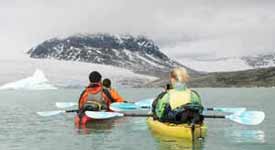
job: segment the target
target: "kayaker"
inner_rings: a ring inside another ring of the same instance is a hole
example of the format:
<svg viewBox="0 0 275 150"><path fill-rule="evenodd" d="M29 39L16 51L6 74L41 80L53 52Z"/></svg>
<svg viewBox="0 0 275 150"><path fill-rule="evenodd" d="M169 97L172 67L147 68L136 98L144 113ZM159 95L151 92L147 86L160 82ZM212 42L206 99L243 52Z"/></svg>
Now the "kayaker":
<svg viewBox="0 0 275 150"><path fill-rule="evenodd" d="M186 84L189 80L189 76L185 68L175 68L170 72L169 76L172 87L172 89L168 90L165 92L160 94L153 103L152 106L152 112L155 120L156 119L157 119L162 122L181 123L202 123L203 119L202 115L201 114L203 110L203 108L201 104L201 99L199 95L196 91L187 88Z"/></svg>
<svg viewBox="0 0 275 150"><path fill-rule="evenodd" d="M102 77L100 73L96 71L94 71L90 73L89 78L90 83L89 84L82 93L79 99L79 112L82 113L86 111L86 110L95 111L109 111L109 106L112 101L108 96L108 94L106 94L106 90L103 89L103 86L101 81Z"/></svg>
<svg viewBox="0 0 275 150"><path fill-rule="evenodd" d="M106 94L108 94L112 102L124 102L124 100L115 89L111 87L111 80L107 78L103 80L103 86L105 90L106 88Z"/></svg>

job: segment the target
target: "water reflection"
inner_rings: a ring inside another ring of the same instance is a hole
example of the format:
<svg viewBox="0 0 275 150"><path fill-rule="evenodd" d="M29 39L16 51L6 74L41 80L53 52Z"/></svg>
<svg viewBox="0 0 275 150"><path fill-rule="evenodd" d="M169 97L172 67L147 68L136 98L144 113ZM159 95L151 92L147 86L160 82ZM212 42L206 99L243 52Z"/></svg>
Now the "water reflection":
<svg viewBox="0 0 275 150"><path fill-rule="evenodd" d="M260 130L243 129L227 129L225 132L225 136L232 139L233 142L242 143L265 143L265 135L264 131Z"/></svg>
<svg viewBox="0 0 275 150"><path fill-rule="evenodd" d="M163 136L153 133L155 134L152 133L152 135L156 141L159 145L159 150L202 150L203 148L204 139L198 139L194 141L193 141L190 139L175 138L171 137Z"/></svg>
<svg viewBox="0 0 275 150"><path fill-rule="evenodd" d="M112 119L102 120L98 120L92 121L88 123L85 125L76 125L77 131L80 134L87 134L98 133L102 133L111 132L111 129L119 124L126 121L124 120L126 119L120 118L116 119Z"/></svg>

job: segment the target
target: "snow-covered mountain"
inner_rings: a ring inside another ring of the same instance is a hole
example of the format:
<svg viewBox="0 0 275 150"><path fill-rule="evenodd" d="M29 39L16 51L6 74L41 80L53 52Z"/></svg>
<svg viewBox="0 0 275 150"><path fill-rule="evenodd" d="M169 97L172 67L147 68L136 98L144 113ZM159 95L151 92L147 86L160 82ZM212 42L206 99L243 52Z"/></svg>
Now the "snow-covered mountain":
<svg viewBox="0 0 275 150"><path fill-rule="evenodd" d="M163 73L168 71L172 68L176 66L183 66L183 65L171 59L159 50L159 47L152 41L143 36L139 36L135 37L130 35L121 35L99 34L81 34L62 39L55 38L48 40L35 47L34 47L27 52L33 58L52 58L60 60L64 60L84 62L92 63L97 64L109 65L123 68L131 70L135 72L140 73L156 76L167 75ZM197 72L188 68L190 72L195 74Z"/></svg>
<svg viewBox="0 0 275 150"><path fill-rule="evenodd" d="M244 61L245 61L246 64L253 68L264 68L271 67L275 66L275 52L271 53L269 53L256 55L252 56L246 56L240 58Z"/></svg>
<svg viewBox="0 0 275 150"><path fill-rule="evenodd" d="M181 59L181 63L191 68L199 71L210 72L223 72L238 71L250 69L266 68L275 66L275 51L274 53L262 54L254 55L229 57L209 58L187 58Z"/></svg>
<svg viewBox="0 0 275 150"><path fill-rule="evenodd" d="M275 86L274 68L268 68L267 67L275 66L275 53L234 57L220 57L214 58L210 56L191 57L180 59L180 63L170 58L160 51L159 47L152 41L142 36L121 35L99 34L93 34L91 35L76 35L61 39L56 38L45 41L37 46L32 48L27 52L31 58L38 58L31 61L35 60L42 64L39 68L43 69L49 76L50 81L57 83L58 87L78 87L87 84L87 76L89 71L96 70L100 71L106 77L110 78L119 85L123 85L141 87L164 86L167 82L167 73L172 67L181 66L187 68L192 77L190 84L193 87L228 87L236 86L241 87L246 86L250 87L257 86ZM226 72L224 73L201 73L203 72ZM257 69L259 68L267 68L268 69ZM52 67L48 67L44 64L46 64ZM60 60L68 60L66 61L58 61Z"/></svg>

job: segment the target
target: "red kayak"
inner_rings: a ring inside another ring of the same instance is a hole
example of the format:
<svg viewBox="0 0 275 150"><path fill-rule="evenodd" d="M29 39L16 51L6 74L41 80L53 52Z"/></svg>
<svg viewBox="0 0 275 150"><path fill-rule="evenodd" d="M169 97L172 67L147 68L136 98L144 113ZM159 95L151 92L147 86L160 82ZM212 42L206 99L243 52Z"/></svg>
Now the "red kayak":
<svg viewBox="0 0 275 150"><path fill-rule="evenodd" d="M98 130L108 130L112 129L115 125L116 124L117 124L124 121L124 119L117 119L113 118L107 119L99 119L91 118L84 114L82 118L80 120L80 118L77 114L74 119L75 127L81 130L77 130L79 133L84 134L90 134L94 132L95 132L95 128L98 132Z"/></svg>
<svg viewBox="0 0 275 150"><path fill-rule="evenodd" d="M116 118L121 115L120 113L112 112L111 111L107 112L91 112L93 111L89 112L87 113L89 114L83 113L81 118L78 113L77 115L76 115L74 119L74 124L75 122L76 127L81 127L79 128L86 127L86 125L94 123L105 122L111 121L115 119ZM93 117L90 116L95 116Z"/></svg>
<svg viewBox="0 0 275 150"><path fill-rule="evenodd" d="M87 123L92 122L90 121L95 120L91 118L84 114L80 120L80 118L78 114L77 114L74 119L74 122L77 127L82 127L87 125Z"/></svg>

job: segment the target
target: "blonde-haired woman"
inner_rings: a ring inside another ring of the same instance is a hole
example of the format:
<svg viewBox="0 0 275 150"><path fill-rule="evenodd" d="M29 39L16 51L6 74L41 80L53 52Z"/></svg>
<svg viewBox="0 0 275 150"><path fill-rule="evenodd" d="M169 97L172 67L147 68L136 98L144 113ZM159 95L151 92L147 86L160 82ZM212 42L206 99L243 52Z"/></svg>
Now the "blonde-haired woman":
<svg viewBox="0 0 275 150"><path fill-rule="evenodd" d="M154 119L157 119L162 122L181 123L202 123L203 119L202 115L201 115L203 108L201 104L201 100L199 94L191 89L187 88L186 84L189 80L190 78L185 68L174 68L169 74L170 82L172 86L172 89L168 90L165 92L160 94L153 103L152 109L153 113Z"/></svg>

